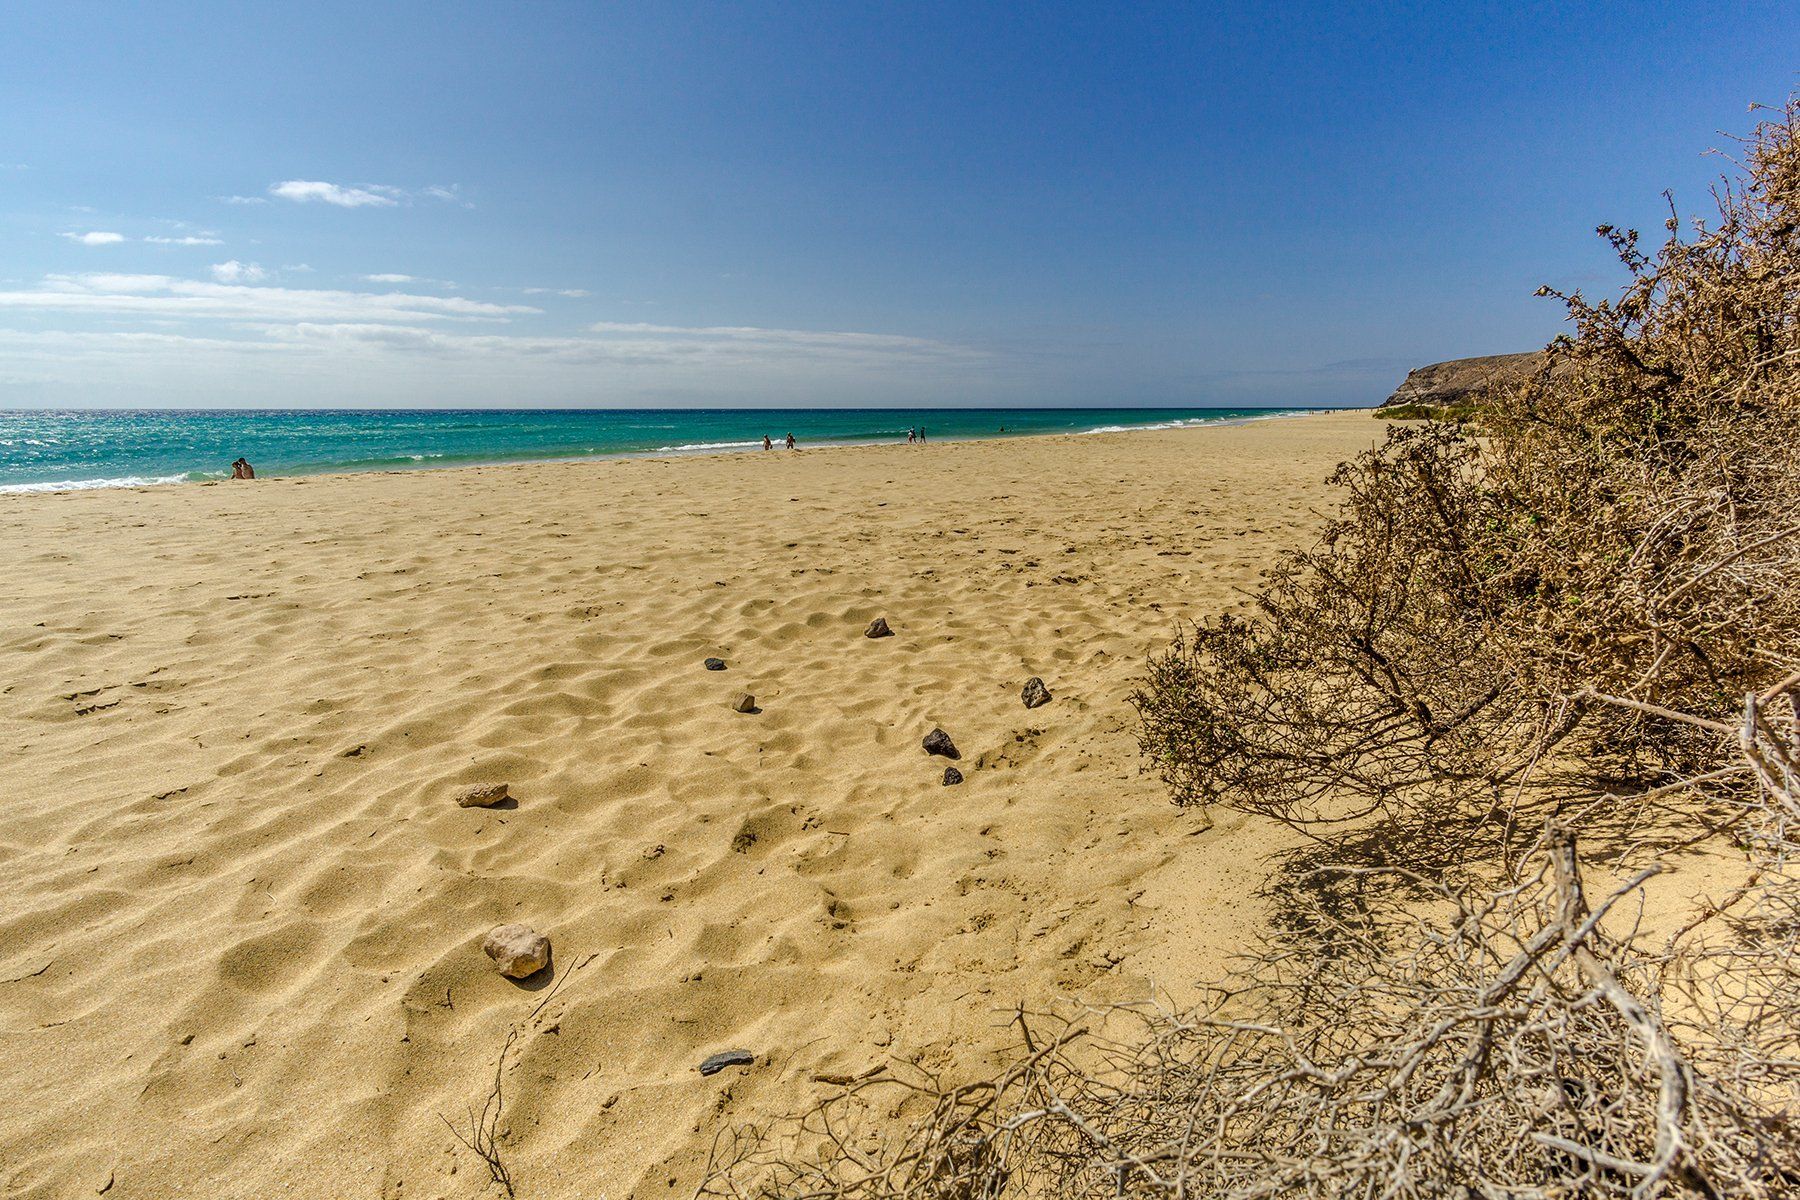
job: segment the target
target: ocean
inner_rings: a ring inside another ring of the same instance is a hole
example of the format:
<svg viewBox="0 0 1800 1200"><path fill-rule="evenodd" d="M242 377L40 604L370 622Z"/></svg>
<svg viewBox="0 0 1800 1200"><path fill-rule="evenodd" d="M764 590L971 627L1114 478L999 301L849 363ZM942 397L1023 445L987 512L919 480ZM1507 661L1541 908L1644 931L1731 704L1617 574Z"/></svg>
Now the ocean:
<svg viewBox="0 0 1800 1200"><path fill-rule="evenodd" d="M908 427L923 428L931 441L985 437L1162 429L1291 413L1301 410L1117 408L1042 408L1038 409L578 410L438 410L60 411L0 410L0 493L172 484L229 478L231 461L244 456L262 477L647 454L697 454L754 449L765 433L779 444L790 431L800 446L904 441Z"/></svg>

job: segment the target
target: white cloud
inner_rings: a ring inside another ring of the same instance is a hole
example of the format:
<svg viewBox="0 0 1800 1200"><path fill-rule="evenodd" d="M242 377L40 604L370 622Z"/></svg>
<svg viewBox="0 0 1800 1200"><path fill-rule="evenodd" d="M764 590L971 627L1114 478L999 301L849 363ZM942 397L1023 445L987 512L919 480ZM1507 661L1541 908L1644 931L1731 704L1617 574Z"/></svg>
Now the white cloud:
<svg viewBox="0 0 1800 1200"><path fill-rule="evenodd" d="M590 291L583 289L559 289L543 287L527 287L519 290L526 294L552 294L567 298L586 298L592 295Z"/></svg>
<svg viewBox="0 0 1800 1200"><path fill-rule="evenodd" d="M507 320L515 315L540 313L538 308L521 305L500 305L452 296L425 296L397 292L375 293L204 282L162 275L89 273L47 276L39 289L0 291L0 310L138 314L146 317L235 320L261 323L287 321L414 322L422 320Z"/></svg>
<svg viewBox="0 0 1800 1200"><path fill-rule="evenodd" d="M234 195L215 197L215 199L222 203L234 205L260 205L268 203L266 197Z"/></svg>
<svg viewBox="0 0 1800 1200"><path fill-rule="evenodd" d="M476 206L466 199L459 184L431 185L422 190L423 195L468 209L472 209Z"/></svg>
<svg viewBox="0 0 1800 1200"><path fill-rule="evenodd" d="M231 284L254 283L262 281L268 277L268 272L258 264L241 262L235 259L213 265L210 269L214 279L220 283Z"/></svg>
<svg viewBox="0 0 1800 1200"><path fill-rule="evenodd" d="M211 246L224 244L220 238L206 236L195 236L169 237L152 235L142 239L145 243L155 244L185 246Z"/></svg>
<svg viewBox="0 0 1800 1200"><path fill-rule="evenodd" d="M715 326L695 327L639 323L599 322L588 327L593 333L651 335L703 343L754 343L771 346L785 346L818 350L870 350L896 352L942 348L944 344L929 340L896 335L840 331L815 331L772 328Z"/></svg>
<svg viewBox="0 0 1800 1200"><path fill-rule="evenodd" d="M397 284L415 282L415 277L406 274L392 273L380 273L359 276L363 281L375 283Z"/></svg>
<svg viewBox="0 0 1800 1200"><path fill-rule="evenodd" d="M271 185L269 189L271 195L296 202L304 203L316 201L347 208L370 207L391 207L397 205L403 193L399 189L380 185L365 185L361 187L346 187L323 181L290 180Z"/></svg>
<svg viewBox="0 0 1800 1200"><path fill-rule="evenodd" d="M116 232L104 231L92 231L88 232L63 232L61 236L88 246L94 246L118 244L127 240L124 235Z"/></svg>

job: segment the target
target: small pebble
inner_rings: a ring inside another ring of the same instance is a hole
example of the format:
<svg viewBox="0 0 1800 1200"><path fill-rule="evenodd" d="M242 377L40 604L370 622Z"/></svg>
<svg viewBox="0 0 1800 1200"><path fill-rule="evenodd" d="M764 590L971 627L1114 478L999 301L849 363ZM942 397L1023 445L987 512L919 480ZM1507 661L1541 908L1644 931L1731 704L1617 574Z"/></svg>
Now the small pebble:
<svg viewBox="0 0 1800 1200"><path fill-rule="evenodd" d="M922 744L928 754L937 755L953 759L960 759L960 754L949 735L940 728L936 728L924 737Z"/></svg>
<svg viewBox="0 0 1800 1200"><path fill-rule="evenodd" d="M510 978L521 979L536 973L548 964L551 956L551 943L547 938L523 924L509 924L496 927L487 934L483 943L483 950L496 964L501 973Z"/></svg>
<svg viewBox="0 0 1800 1200"><path fill-rule="evenodd" d="M706 670L713 671L722 671L727 669L727 665L724 660L716 657L710 657L704 660L704 666Z"/></svg>
<svg viewBox="0 0 1800 1200"><path fill-rule="evenodd" d="M752 1065L756 1059L749 1050L735 1049L714 1054L703 1061L697 1069L704 1076L710 1076L730 1066L739 1065Z"/></svg>
<svg viewBox="0 0 1800 1200"><path fill-rule="evenodd" d="M752 713L756 711L755 697L749 693L742 693L732 705L733 710L740 713Z"/></svg>
<svg viewBox="0 0 1800 1200"><path fill-rule="evenodd" d="M947 767L942 780L943 786L950 786L962 783L964 779L963 775L956 767Z"/></svg>
<svg viewBox="0 0 1800 1200"><path fill-rule="evenodd" d="M893 636L892 631L885 617L878 617L866 628L864 636L871 639Z"/></svg>
<svg viewBox="0 0 1800 1200"><path fill-rule="evenodd" d="M509 798L509 785L505 783L490 783L467 786L456 792L455 800L459 807L490 807Z"/></svg>

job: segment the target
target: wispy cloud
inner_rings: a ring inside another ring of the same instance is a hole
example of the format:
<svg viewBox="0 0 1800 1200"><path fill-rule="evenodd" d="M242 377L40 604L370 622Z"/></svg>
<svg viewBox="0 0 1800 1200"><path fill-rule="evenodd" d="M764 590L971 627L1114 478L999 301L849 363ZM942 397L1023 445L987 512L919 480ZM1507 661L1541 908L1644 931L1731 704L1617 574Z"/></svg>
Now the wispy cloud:
<svg viewBox="0 0 1800 1200"><path fill-rule="evenodd" d="M457 205L464 208L472 209L476 206L463 196L461 186L457 184L448 185L431 185L422 189L422 194L428 197Z"/></svg>
<svg viewBox="0 0 1800 1200"><path fill-rule="evenodd" d="M125 236L117 232L107 231L90 231L86 232L64 232L60 236L87 246L99 246L123 243L127 240Z"/></svg>
<svg viewBox="0 0 1800 1200"><path fill-rule="evenodd" d="M654 335L694 342L755 343L772 346L806 347L815 349L903 351L943 349L945 343L899 335L846 331L817 331L741 326L711 326L699 327L638 323L600 322L589 327L592 332L604 334Z"/></svg>
<svg viewBox="0 0 1800 1200"><path fill-rule="evenodd" d="M320 202L344 208L377 207L392 207L397 205L403 193L398 189L380 185L368 185L349 187L322 181L288 180L271 185L269 191L272 196L300 203Z"/></svg>
<svg viewBox="0 0 1800 1200"><path fill-rule="evenodd" d="M211 266L211 274L216 281L227 284L244 284L261 282L267 278L269 273L259 265L254 263L244 263L234 259Z"/></svg>
<svg viewBox="0 0 1800 1200"><path fill-rule="evenodd" d="M38 289L0 291L0 309L145 315L173 319L220 319L261 323L280 321L417 322L421 320L504 320L542 310L522 305L500 305L453 296L425 296L397 292L375 293L197 281L163 275L90 273L47 276Z"/></svg>
<svg viewBox="0 0 1800 1200"><path fill-rule="evenodd" d="M178 237L157 236L153 235L142 238L145 243L154 244L184 246L210 246L223 245L223 240L216 237L191 235Z"/></svg>
<svg viewBox="0 0 1800 1200"><path fill-rule="evenodd" d="M519 289L523 294L534 295L555 295L567 298L586 298L591 296L593 292L583 289L563 289L543 287L526 287Z"/></svg>
<svg viewBox="0 0 1800 1200"><path fill-rule="evenodd" d="M415 282L415 277L410 275L397 273L379 273L359 276L363 281L376 283L399 284Z"/></svg>
<svg viewBox="0 0 1800 1200"><path fill-rule="evenodd" d="M214 198L219 202L232 205L262 205L268 203L267 197L257 196L227 195Z"/></svg>

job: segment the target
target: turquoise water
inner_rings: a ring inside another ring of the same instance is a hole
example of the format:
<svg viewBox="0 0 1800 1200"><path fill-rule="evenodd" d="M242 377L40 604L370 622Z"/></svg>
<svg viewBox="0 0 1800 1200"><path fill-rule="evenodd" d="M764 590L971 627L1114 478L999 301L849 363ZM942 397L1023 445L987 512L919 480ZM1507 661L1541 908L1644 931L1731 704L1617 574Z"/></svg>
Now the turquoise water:
<svg viewBox="0 0 1800 1200"><path fill-rule="evenodd" d="M758 447L765 432L778 443L791 431L801 446L904 441L908 427L922 427L930 440L1174 427L1275 414L1273 409L1083 409L982 409L452 411L448 410L68 411L0 410L0 493L143 485L228 478L232 460L245 456L262 476L413 468L617 455L725 452Z"/></svg>

